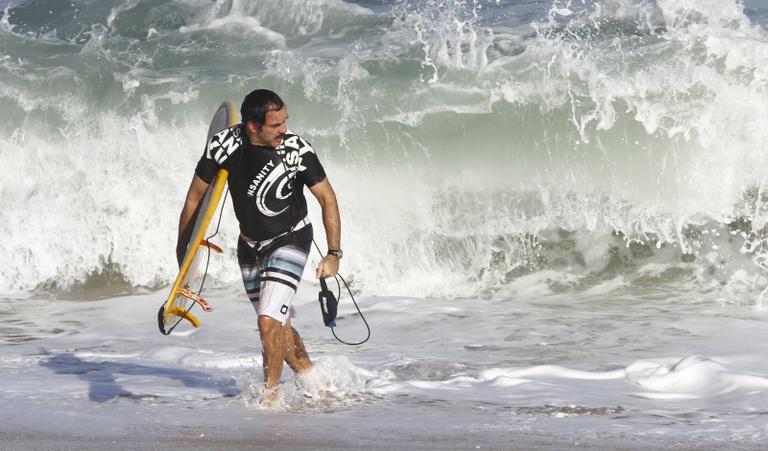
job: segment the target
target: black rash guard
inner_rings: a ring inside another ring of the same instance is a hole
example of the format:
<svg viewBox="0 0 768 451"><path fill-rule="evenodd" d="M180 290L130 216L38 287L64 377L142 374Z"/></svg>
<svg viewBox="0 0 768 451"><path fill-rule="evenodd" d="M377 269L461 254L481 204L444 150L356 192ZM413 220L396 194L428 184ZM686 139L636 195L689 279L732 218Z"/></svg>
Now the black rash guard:
<svg viewBox="0 0 768 451"><path fill-rule="evenodd" d="M287 232L307 215L307 204L303 192L303 186L310 187L324 180L326 175L311 145L301 137L288 131L278 148L251 145L247 138L242 123L217 133L208 145L196 167L195 173L205 182L211 183L217 171L222 168L229 172L228 181L235 213L240 225L241 233L251 239L260 241L272 238Z"/></svg>

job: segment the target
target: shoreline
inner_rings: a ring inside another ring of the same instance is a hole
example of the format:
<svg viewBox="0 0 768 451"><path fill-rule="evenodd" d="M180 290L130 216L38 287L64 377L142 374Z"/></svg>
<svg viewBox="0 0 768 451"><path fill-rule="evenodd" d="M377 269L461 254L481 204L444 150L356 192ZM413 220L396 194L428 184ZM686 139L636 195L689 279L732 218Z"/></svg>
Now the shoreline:
<svg viewBox="0 0 768 451"><path fill-rule="evenodd" d="M434 430L427 434L399 434L404 431L387 431L377 430L373 437L359 434L356 439L336 437L320 437L316 435L303 433L289 437L265 437L261 435L234 435L230 437L216 435L192 437L176 431L165 437L63 435L40 432L0 432L3 450L13 451L30 450L60 450L64 451L108 449L113 450L187 450L191 449L298 450L324 449L345 450L365 449L370 450L396 450L413 449L422 450L443 449L540 450L554 450L569 449L592 450L618 449L625 450L657 450L667 449L690 450L756 450L765 448L759 443L747 443L730 440L702 442L695 438L650 444L640 436L595 435L588 439L570 440L544 433L520 432L511 431L501 436L483 434L478 431L468 439L464 433L464 440L454 432L445 434ZM387 438L382 440L381 434L387 434Z"/></svg>

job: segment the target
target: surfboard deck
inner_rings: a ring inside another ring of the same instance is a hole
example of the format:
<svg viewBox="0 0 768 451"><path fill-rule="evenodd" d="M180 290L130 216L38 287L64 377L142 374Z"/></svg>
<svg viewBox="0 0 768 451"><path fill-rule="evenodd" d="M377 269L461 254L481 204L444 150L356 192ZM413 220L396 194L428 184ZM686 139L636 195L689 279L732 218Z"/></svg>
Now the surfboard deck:
<svg viewBox="0 0 768 451"><path fill-rule="evenodd" d="M158 312L158 325L161 333L167 335L180 320L187 320L196 328L200 326L200 322L190 311L195 303L199 305L207 312L213 310L210 306L200 295L203 287L205 275L203 264L209 256L209 252L205 252L205 247L210 251L220 253L224 252L218 247L206 240L209 226L218 208L223 193L226 187L228 172L221 168L216 174L201 203L194 221L194 226L177 276L167 299ZM206 141L206 146L215 134L237 123L237 111L233 102L225 101L216 111L210 124Z"/></svg>

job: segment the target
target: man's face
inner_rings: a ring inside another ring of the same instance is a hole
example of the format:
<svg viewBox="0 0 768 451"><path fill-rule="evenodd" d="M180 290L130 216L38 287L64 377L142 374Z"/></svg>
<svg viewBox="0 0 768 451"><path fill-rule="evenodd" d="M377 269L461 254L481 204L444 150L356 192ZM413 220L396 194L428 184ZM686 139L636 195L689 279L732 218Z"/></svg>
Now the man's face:
<svg viewBox="0 0 768 451"><path fill-rule="evenodd" d="M264 124L260 126L255 124L255 132L256 144L266 145L272 147L277 147L282 141L284 136L287 131L286 121L288 117L287 110L284 105L279 111L268 111L265 118Z"/></svg>

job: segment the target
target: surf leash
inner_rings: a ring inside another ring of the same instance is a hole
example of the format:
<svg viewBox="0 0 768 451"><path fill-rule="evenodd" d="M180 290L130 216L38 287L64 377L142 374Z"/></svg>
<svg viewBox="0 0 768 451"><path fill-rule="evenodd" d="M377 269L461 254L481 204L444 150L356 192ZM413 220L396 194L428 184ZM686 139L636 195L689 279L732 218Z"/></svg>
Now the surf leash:
<svg viewBox="0 0 768 451"><path fill-rule="evenodd" d="M324 279L320 277L321 290L319 293L318 298L325 325L330 328L333 335L336 340L343 344L351 346L361 345L367 342L371 336L371 331L370 326L361 311L347 282L338 272L334 277L337 284L337 295L334 295L328 288ZM348 342L343 340L336 335L335 329L337 326L335 321L337 313L338 300L341 296L341 287L338 279L342 280L353 303L367 330L367 335L362 341L356 342ZM278 152L278 156L291 186L294 203L300 213L301 209L297 195L295 183L297 176L297 170L290 170L285 161L285 156ZM312 242L322 259L323 254L313 236ZM290 209L291 216L293 216L293 205Z"/></svg>
<svg viewBox="0 0 768 451"><path fill-rule="evenodd" d="M365 343L371 338L371 329L364 315L361 311L347 282L339 273L333 276L337 284L337 295L335 295L328 289L327 284L324 278L320 278L321 290L318 297L325 325L330 328L333 335L336 340L343 344L351 346L357 346ZM348 342L338 337L335 331L337 326L335 321L337 312L338 301L341 297L341 287L339 279L343 282L350 297L367 330L367 335L362 341L356 342ZM313 237L312 241L316 249L321 256L323 255L321 250Z"/></svg>
<svg viewBox="0 0 768 451"><path fill-rule="evenodd" d="M338 273L333 277L337 284L337 296L328 289L324 278L320 278L321 290L319 294L319 299L325 325L330 328L335 339L340 343L351 346L357 346L365 343L371 338L371 328L360 308L349 285L343 277ZM341 286L339 279L343 282L357 312L365 325L367 332L366 338L358 342L349 342L342 339L335 333L338 301L341 297ZM166 331L164 321L164 303L160 308L158 315L158 324L162 335L170 335L183 319L190 319L189 312L198 304L207 311L211 308L201 296L208 274L212 246L209 240L218 234L223 215L223 211L230 189L226 189L222 200L216 227L214 233L205 238L207 253L205 267L197 294L192 296L184 296L193 301L190 306L180 315L178 320ZM294 184L296 174L291 181L294 197L295 205L300 208ZM286 174L290 173L283 157L278 154ZM313 237L312 242L322 259L323 254ZM242 158L241 153L236 172L239 168Z"/></svg>

